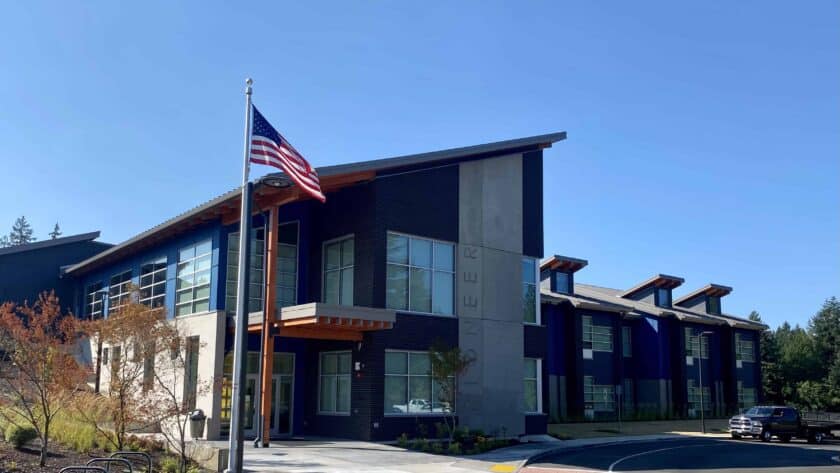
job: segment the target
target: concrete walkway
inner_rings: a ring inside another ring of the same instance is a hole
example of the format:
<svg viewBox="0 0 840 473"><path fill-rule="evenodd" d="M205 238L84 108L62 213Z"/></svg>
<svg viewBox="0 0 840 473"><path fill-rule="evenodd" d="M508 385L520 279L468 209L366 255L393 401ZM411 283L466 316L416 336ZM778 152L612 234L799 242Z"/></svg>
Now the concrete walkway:
<svg viewBox="0 0 840 473"><path fill-rule="evenodd" d="M678 434L662 434L528 443L476 455L457 457L410 451L394 446L368 442L340 440L316 440L275 442L268 449L256 449L250 446L246 447L244 461L245 471L254 472L281 473L428 473L436 472L447 473L482 472L511 473L519 470L529 459L538 457L549 452L613 443L680 438Z"/></svg>

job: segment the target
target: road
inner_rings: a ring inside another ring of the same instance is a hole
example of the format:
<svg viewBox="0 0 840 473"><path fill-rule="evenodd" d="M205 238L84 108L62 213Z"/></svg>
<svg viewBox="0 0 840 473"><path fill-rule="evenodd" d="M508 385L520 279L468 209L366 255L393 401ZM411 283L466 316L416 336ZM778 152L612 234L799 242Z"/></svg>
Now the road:
<svg viewBox="0 0 840 473"><path fill-rule="evenodd" d="M688 471L698 473L706 471L718 473L733 472L743 473L752 472L840 472L840 443L813 445L800 441L783 444L774 440L770 444L748 440L739 441L724 439L694 438L690 439L664 440L595 446L551 454L522 469L521 473L623 472L630 471L635 473L654 472Z"/></svg>

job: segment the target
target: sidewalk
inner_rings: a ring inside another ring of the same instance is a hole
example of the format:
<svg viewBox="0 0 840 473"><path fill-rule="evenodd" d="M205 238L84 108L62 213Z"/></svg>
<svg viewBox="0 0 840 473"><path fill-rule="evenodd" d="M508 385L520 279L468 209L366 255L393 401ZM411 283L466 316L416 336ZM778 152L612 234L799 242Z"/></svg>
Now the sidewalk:
<svg viewBox="0 0 840 473"><path fill-rule="evenodd" d="M479 472L512 473L522 467L529 459L553 451L613 443L672 439L682 437L676 434L630 436L527 443L472 456L456 457L409 451L394 446L370 442L338 440L321 440L276 442L268 449L258 449L248 446L245 451L244 464L245 470L251 472L284 473L422 473L456 473Z"/></svg>

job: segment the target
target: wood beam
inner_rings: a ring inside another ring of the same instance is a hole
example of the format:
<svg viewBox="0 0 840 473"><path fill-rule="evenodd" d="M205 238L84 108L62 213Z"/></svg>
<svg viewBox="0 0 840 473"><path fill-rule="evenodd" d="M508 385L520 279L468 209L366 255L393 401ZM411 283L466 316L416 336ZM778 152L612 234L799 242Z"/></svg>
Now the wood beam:
<svg viewBox="0 0 840 473"><path fill-rule="evenodd" d="M283 327L281 336L290 337L327 340L362 341L363 337L362 333L357 331L341 330L332 330L327 328L307 327L295 326L297 327Z"/></svg>
<svg viewBox="0 0 840 473"><path fill-rule="evenodd" d="M275 322L276 286L276 275L279 216L277 207L271 207L269 214L269 219L266 237L266 255L265 266L266 270L265 287L264 327L269 328ZM262 430L262 443L264 447L268 447L270 442L272 402L272 392L271 388L272 382L274 351L274 337L271 330L264 330L262 334L263 353L262 366L262 377L260 385L260 406L263 425Z"/></svg>

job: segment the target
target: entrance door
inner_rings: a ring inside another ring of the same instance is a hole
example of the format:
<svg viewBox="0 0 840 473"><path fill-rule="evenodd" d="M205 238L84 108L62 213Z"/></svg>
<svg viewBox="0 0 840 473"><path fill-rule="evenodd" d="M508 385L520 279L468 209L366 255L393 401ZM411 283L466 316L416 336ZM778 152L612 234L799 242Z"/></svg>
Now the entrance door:
<svg viewBox="0 0 840 473"><path fill-rule="evenodd" d="M246 439L256 436L257 432L258 413L257 398L258 375L247 374L244 393L244 407L243 418L244 424L243 429L243 433Z"/></svg>
<svg viewBox="0 0 840 473"><path fill-rule="evenodd" d="M272 381L272 395L273 403L271 415L272 435L286 436L291 435L292 405L292 394L293 376L274 375Z"/></svg>
<svg viewBox="0 0 840 473"><path fill-rule="evenodd" d="M272 436L286 436L291 435L293 399L294 367L294 354L288 353L274 353L273 373L271 380L271 391L272 407L269 421ZM245 391L244 434L246 438L257 436L260 407L257 403L258 399L259 374L249 373L246 377Z"/></svg>

